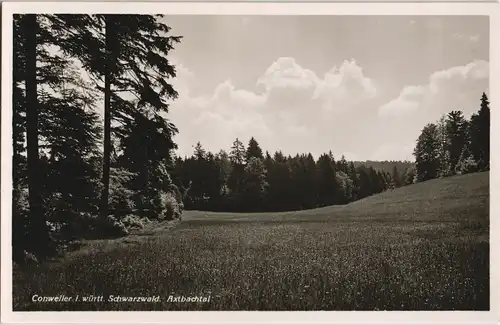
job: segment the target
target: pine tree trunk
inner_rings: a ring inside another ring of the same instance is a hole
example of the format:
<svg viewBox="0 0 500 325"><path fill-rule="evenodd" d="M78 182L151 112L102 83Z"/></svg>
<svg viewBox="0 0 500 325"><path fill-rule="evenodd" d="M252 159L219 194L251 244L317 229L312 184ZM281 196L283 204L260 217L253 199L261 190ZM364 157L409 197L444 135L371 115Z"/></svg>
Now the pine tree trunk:
<svg viewBox="0 0 500 325"><path fill-rule="evenodd" d="M39 257L44 257L48 250L50 242L48 232L41 196L41 187L39 157L38 130L38 112L37 83L36 65L37 53L37 33L39 28L36 15L30 14L25 16L26 45L25 43L26 67L26 79L25 81L26 93L27 151L27 167L28 173L27 178L29 198L28 197L29 207L30 231L29 238L31 239L27 248L32 251Z"/></svg>
<svg viewBox="0 0 500 325"><path fill-rule="evenodd" d="M110 172L111 137L111 85L112 71L111 66L113 63L111 44L113 35L112 34L112 26L109 15L106 15L105 20L105 41L106 47L105 70L104 81L105 85L104 94L104 144L103 161L102 184L103 186L101 196L101 202L100 213L102 218L106 218L108 216L108 212Z"/></svg>

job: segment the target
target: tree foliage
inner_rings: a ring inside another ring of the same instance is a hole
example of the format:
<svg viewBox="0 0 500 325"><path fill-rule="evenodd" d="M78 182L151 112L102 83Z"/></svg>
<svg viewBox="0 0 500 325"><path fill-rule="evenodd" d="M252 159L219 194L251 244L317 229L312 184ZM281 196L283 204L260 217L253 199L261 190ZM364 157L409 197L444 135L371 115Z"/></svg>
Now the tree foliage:
<svg viewBox="0 0 500 325"><path fill-rule="evenodd" d="M372 162L368 165L347 161L343 156L336 162L331 152L323 154L316 160L311 154L298 154L292 157L286 156L279 150L272 155L267 151L264 155L258 142L253 136L249 142L248 148L244 150L241 140L237 139L232 143L229 155L224 150L215 155L205 149L198 143L191 157L177 158L175 178L180 179L182 183L193 183L193 188L185 199L186 209L222 211L245 211L249 212L266 211L284 211L310 209L329 205L344 204L389 189L395 181L387 170L393 171L396 166L412 166L407 162ZM398 179L403 176L398 174Z"/></svg>
<svg viewBox="0 0 500 325"><path fill-rule="evenodd" d="M489 170L490 120L489 100L484 92L481 98L481 104L477 113L472 114L470 121L466 119L461 111L451 111L448 115L444 116L435 124L428 124L422 131L418 139L414 153L416 160L416 181L423 181L438 177L445 177L457 174L461 174Z"/></svg>
<svg viewBox="0 0 500 325"><path fill-rule="evenodd" d="M33 253L41 260L69 241L89 237L104 237L112 233L123 235L132 224L140 224L139 218L159 218L176 215L177 201L170 174L174 164L172 153L176 146L172 139L177 130L166 118L170 101L178 96L170 81L175 75L175 68L166 56L182 38L169 35L171 29L162 22L163 16L141 15L65 15L15 15L13 22L14 35L13 46L13 177L13 253L16 261L21 262L26 252ZM104 96L104 121L98 112Z"/></svg>

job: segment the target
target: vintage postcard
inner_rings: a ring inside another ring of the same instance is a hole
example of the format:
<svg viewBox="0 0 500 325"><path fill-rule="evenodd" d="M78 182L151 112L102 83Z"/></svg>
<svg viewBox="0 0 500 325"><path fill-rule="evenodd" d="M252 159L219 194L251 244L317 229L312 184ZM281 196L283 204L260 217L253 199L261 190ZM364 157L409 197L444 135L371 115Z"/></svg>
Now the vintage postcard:
<svg viewBox="0 0 500 325"><path fill-rule="evenodd" d="M498 193L498 128L494 122L500 84L498 27L499 5L491 3L338 4L326 3L12 3L2 4L2 322L81 322L264 323L465 322L498 323L498 271L494 260L497 205L489 197Z"/></svg>

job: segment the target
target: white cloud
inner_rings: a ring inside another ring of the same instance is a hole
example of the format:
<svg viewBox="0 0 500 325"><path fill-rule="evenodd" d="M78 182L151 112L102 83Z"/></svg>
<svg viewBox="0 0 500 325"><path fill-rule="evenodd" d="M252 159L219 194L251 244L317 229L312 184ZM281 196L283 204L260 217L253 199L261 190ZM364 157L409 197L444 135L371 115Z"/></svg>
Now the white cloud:
<svg viewBox="0 0 500 325"><path fill-rule="evenodd" d="M333 114L327 111L336 105L346 109L354 109L356 105L376 95L375 87L370 79L364 76L362 68L358 66L354 60L342 63L340 67L332 69L321 79L311 70L302 67L292 58L282 57L273 62L256 81L257 89L262 88L261 92L236 88L232 82L228 80L218 85L210 95L194 97L188 91L189 80L196 77L184 66L178 66L178 79L174 85L180 87L180 97L172 104L170 118L179 128L180 134L175 138L179 146L181 155L191 155L192 145L199 141L208 149L214 151L229 147L236 137L246 142L252 136L256 137L264 149L275 150L279 148L287 153L310 152L317 154L327 151L342 141L340 129L333 127L331 121ZM322 135L327 137L326 141L321 140Z"/></svg>
<svg viewBox="0 0 500 325"><path fill-rule="evenodd" d="M339 68L335 67L326 73L317 90L316 96L323 99L324 102L323 107L328 110L345 108L353 104L375 97L377 93L375 86L372 80L364 75L362 68L356 64L355 60L344 61Z"/></svg>
<svg viewBox="0 0 500 325"><path fill-rule="evenodd" d="M377 95L375 86L372 80L364 75L363 70L354 60L345 61L338 67L334 67L325 74L323 78L319 78L314 72L301 66L293 58L283 57L274 62L257 81L257 86L264 86L268 99L268 103L271 109L278 107L285 109L305 109L304 105L311 105L311 101L315 102L316 106L321 107L327 111L352 108L354 106Z"/></svg>
<svg viewBox="0 0 500 325"><path fill-rule="evenodd" d="M388 160L388 161L393 160L406 160L410 161L414 160L413 158L414 142L406 143L401 143L391 143L385 144L376 149L372 155L370 156L369 160L381 161Z"/></svg>
<svg viewBox="0 0 500 325"><path fill-rule="evenodd" d="M188 90L190 80L196 77L184 66L178 66L179 76L176 85L183 89L178 100L173 103L169 117L178 126L180 133L176 138L181 155L190 155L194 144L199 141L209 150L218 151L222 148L228 149L236 137L246 143L251 136L256 137L263 149L273 151L279 148L287 154L294 154L298 152L310 152L316 156L331 149L336 155L343 153L350 159L366 159L381 160L412 159L413 145L421 129L425 124L436 120L443 114L460 109L467 115L478 110L480 94L487 90L489 66L487 61L478 61L436 72L430 75L427 84L404 87L396 98L379 107L377 121L373 121L373 115L366 114L377 92L374 82L363 73L363 69L354 61L345 61L338 67L331 68L321 79L312 71L301 66L292 58L279 58L268 67L257 81L256 86L261 88L260 92L249 89L237 89L230 80L221 83L209 94L202 96L191 96ZM372 156L362 156L369 152L371 147ZM375 118L377 112L374 107Z"/></svg>
<svg viewBox="0 0 500 325"><path fill-rule="evenodd" d="M256 86L262 86L265 90L267 101L267 106L271 109L284 109L289 110L303 108L313 97L314 93L320 82L320 80L313 71L301 67L293 58L285 57L281 57L271 64L265 72L257 81Z"/></svg>
<svg viewBox="0 0 500 325"><path fill-rule="evenodd" d="M381 126L377 129L378 135L387 139L398 139L399 145L387 145L379 148L371 159L378 159L384 157L403 157L411 154L409 147L405 147L404 143L414 143L425 124L437 121L443 115L453 110L461 110L467 118L479 109L481 92L488 92L489 72L489 64L485 61L474 61L466 65L453 67L431 74L426 85L405 86L397 97L378 108L379 121L384 122L385 127Z"/></svg>
<svg viewBox="0 0 500 325"><path fill-rule="evenodd" d="M385 104L379 108L379 115L383 116L400 115L405 115L417 111L421 103L424 99L426 95L427 89L422 86L410 86L403 88L399 96L399 97Z"/></svg>
<svg viewBox="0 0 500 325"><path fill-rule="evenodd" d="M477 111L479 99L482 93L488 91L489 75L489 64L487 61L477 60L463 66L457 66L444 70L436 72L431 75L427 84L418 86L408 86L403 89L398 97L380 107L378 112L380 116L401 116L418 115L426 120L431 121L452 110L461 110L467 114Z"/></svg>

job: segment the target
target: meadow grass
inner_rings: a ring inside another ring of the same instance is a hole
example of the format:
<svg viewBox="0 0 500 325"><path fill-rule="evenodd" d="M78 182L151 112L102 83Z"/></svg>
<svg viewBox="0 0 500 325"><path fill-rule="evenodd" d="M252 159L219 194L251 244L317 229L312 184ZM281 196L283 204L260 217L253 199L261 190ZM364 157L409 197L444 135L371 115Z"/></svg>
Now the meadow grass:
<svg viewBox="0 0 500 325"><path fill-rule="evenodd" d="M13 281L14 310L489 310L489 173L478 173L429 181L390 191L354 202L349 205L283 213L236 214L189 211L184 213L182 222L164 224L118 240L93 241L61 260L27 271L15 270ZM35 294L49 296L64 294L68 296L87 295L161 296L161 301L156 303L115 303L111 302L79 303L33 303L30 298ZM167 302L168 295L182 296L211 295L210 302L190 303Z"/></svg>

